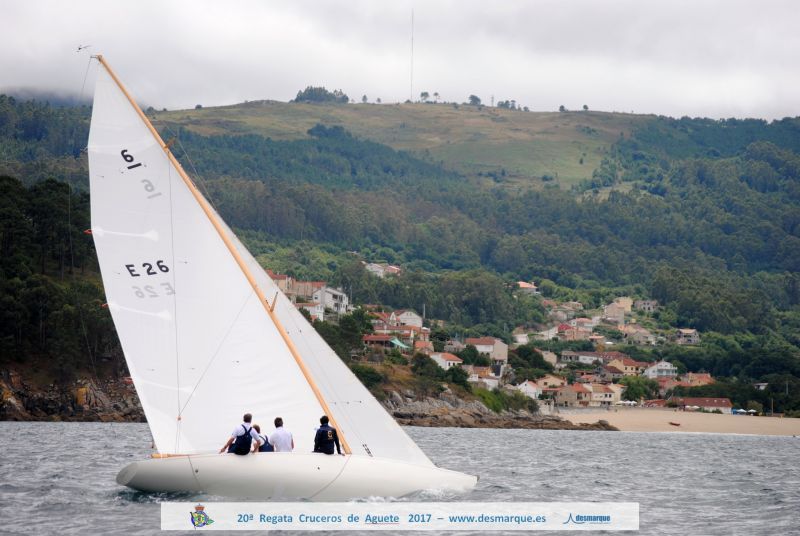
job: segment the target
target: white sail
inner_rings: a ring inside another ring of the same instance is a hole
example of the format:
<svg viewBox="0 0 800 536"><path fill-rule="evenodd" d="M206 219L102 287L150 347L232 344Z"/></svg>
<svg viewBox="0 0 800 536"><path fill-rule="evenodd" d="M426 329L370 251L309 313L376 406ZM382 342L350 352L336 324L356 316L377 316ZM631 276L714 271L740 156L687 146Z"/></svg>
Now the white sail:
<svg viewBox="0 0 800 536"><path fill-rule="evenodd" d="M89 141L92 229L108 302L124 352L157 447L160 453L194 453L218 450L246 411L254 413L254 420L270 430L273 417L281 416L294 433L297 450L311 451L314 428L323 409L288 348L241 269L156 136L122 88L101 62L98 74Z"/></svg>
<svg viewBox="0 0 800 536"><path fill-rule="evenodd" d="M396 459L423 465L434 465L363 385L265 272L231 230L226 227L226 231L250 267L252 272L270 300L277 296L277 303L274 310L280 321L296 345L354 454Z"/></svg>

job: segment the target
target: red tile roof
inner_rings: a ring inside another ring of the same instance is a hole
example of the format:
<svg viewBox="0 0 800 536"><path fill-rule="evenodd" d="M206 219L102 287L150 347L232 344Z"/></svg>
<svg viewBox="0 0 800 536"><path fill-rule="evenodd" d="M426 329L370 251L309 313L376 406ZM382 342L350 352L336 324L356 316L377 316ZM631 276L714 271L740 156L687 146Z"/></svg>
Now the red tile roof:
<svg viewBox="0 0 800 536"><path fill-rule="evenodd" d="M495 345L496 339L492 337L482 337L478 338L466 338L466 344L475 346L482 345Z"/></svg>

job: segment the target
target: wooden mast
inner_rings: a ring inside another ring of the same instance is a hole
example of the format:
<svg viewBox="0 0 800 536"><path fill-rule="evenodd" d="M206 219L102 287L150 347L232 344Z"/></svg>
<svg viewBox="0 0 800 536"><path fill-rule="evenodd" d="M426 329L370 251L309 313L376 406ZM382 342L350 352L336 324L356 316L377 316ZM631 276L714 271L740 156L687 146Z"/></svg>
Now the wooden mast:
<svg viewBox="0 0 800 536"><path fill-rule="evenodd" d="M293 342L270 306L263 292L259 287L253 275L235 245L227 235L224 228L206 199L204 198L151 123L114 72L105 60L102 55L94 56L110 75L166 154L168 158L178 172L183 181L208 218L248 281L263 307L276 327L325 413L329 418L332 425L337 429L343 450L347 455L352 453L343 432L336 422L335 418Z"/></svg>

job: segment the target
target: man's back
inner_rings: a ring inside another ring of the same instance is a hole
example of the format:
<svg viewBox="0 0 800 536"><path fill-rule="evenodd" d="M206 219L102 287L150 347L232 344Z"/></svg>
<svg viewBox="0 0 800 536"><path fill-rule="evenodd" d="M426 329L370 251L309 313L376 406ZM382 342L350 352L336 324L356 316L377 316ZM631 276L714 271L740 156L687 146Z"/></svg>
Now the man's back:
<svg viewBox="0 0 800 536"><path fill-rule="evenodd" d="M269 442L273 445L275 452L291 452L293 449L293 438L291 433L282 427L278 427L269 438Z"/></svg>
<svg viewBox="0 0 800 536"><path fill-rule="evenodd" d="M337 431L327 424L323 424L316 432L314 444L314 452L318 452L328 454L334 454L334 446L339 453L341 453Z"/></svg>

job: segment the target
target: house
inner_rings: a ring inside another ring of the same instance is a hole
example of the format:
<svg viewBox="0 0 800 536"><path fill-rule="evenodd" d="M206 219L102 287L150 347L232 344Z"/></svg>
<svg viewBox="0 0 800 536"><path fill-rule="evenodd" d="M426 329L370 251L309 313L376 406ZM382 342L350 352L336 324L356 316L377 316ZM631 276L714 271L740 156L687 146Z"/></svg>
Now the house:
<svg viewBox="0 0 800 536"><path fill-rule="evenodd" d="M450 353L446 352L435 352L430 354L431 359L433 359L439 366L445 370L455 366L459 366L463 363L462 359Z"/></svg>
<svg viewBox="0 0 800 536"><path fill-rule="evenodd" d="M602 320L609 322L616 325L624 324L625 314L625 309L623 306L616 303L612 303L603 307L603 311Z"/></svg>
<svg viewBox="0 0 800 536"><path fill-rule="evenodd" d="M538 288L534 283L530 282L518 281L517 286L518 290L523 293L532 295L539 294Z"/></svg>
<svg viewBox="0 0 800 536"><path fill-rule="evenodd" d="M559 334L560 339L566 341L570 341L589 340L592 334L591 330L585 330L583 329L570 327Z"/></svg>
<svg viewBox="0 0 800 536"><path fill-rule="evenodd" d="M326 282L322 281L303 281L293 280L288 291L297 296L306 300L304 301L314 301L310 299L316 291L326 286Z"/></svg>
<svg viewBox="0 0 800 536"><path fill-rule="evenodd" d="M632 309L633 302L632 298L626 296L624 297L620 297L613 299L613 303L619 306L623 309L625 313L630 313Z"/></svg>
<svg viewBox="0 0 800 536"><path fill-rule="evenodd" d="M491 337L483 337L479 338L466 338L466 344L475 346L478 352L489 357L493 364L506 364L508 360L508 345L501 340Z"/></svg>
<svg viewBox="0 0 800 536"><path fill-rule="evenodd" d="M535 339L540 340L549 341L558 336L558 325L553 327L545 330L540 331L535 334Z"/></svg>
<svg viewBox="0 0 800 536"><path fill-rule="evenodd" d="M616 368L622 371L627 376L633 376L642 374L647 367L650 366L650 363L642 362L627 358L616 358L608 362L608 365Z"/></svg>
<svg viewBox="0 0 800 536"><path fill-rule="evenodd" d="M651 313L656 311L658 307L658 302L655 300L635 300L633 306L633 308L640 311Z"/></svg>
<svg viewBox="0 0 800 536"><path fill-rule="evenodd" d="M680 345L692 345L699 344L700 340L699 334L696 329L689 329L683 328L676 331L675 337L676 343Z"/></svg>
<svg viewBox="0 0 800 536"><path fill-rule="evenodd" d="M707 385L715 382L713 378L712 378L711 374L707 373L691 373L691 372L684 375L683 380L693 387Z"/></svg>
<svg viewBox="0 0 800 536"><path fill-rule="evenodd" d="M309 314L312 320L324 321L324 307L322 304L307 302L300 302L295 304L295 308L306 310Z"/></svg>
<svg viewBox="0 0 800 536"><path fill-rule="evenodd" d="M375 263L364 263L364 267L366 271L380 278L384 278L385 274L385 270L383 266L379 264Z"/></svg>
<svg viewBox="0 0 800 536"><path fill-rule="evenodd" d="M362 341L366 347L377 347L386 349L393 348L397 348L402 351L410 349L410 347L404 344L393 335L379 334L369 334L362 336Z"/></svg>
<svg viewBox="0 0 800 536"><path fill-rule="evenodd" d="M602 362L602 358L595 352L582 352L563 350L559 359L559 363L565 364L570 363L579 363L587 365L591 365L597 362Z"/></svg>
<svg viewBox="0 0 800 536"><path fill-rule="evenodd" d="M537 383L533 381L529 380L524 382L523 382L516 387L516 389L526 396L533 399L538 399L542 393L541 389Z"/></svg>
<svg viewBox="0 0 800 536"><path fill-rule="evenodd" d="M499 386L500 379L492 373L491 367L486 367L469 365L465 365L462 367L469 375L468 380L467 381L491 390Z"/></svg>
<svg viewBox="0 0 800 536"><path fill-rule="evenodd" d="M415 312L411 310L398 310L394 312L396 320L402 325L409 326L413 326L421 328L423 327L423 318Z"/></svg>
<svg viewBox="0 0 800 536"><path fill-rule="evenodd" d="M537 385L539 386L541 390L552 388L558 388L563 386L567 384L567 382L564 378L550 374L546 374L546 375L536 380Z"/></svg>
<svg viewBox="0 0 800 536"><path fill-rule="evenodd" d="M529 337L527 331L524 327L516 327L512 333L513 338L515 343L519 345L524 345L529 343Z"/></svg>
<svg viewBox="0 0 800 536"><path fill-rule="evenodd" d="M326 310L330 310L338 314L347 314L349 307L349 297L340 289L336 289L324 286L313 292L311 301L322 305Z"/></svg>
<svg viewBox="0 0 800 536"><path fill-rule="evenodd" d="M574 319L569 322L572 326L580 329L587 330L591 332L597 324L594 319L584 317L580 317Z"/></svg>
<svg viewBox="0 0 800 536"><path fill-rule="evenodd" d="M433 343L430 341L417 340L413 342L414 353L421 353L430 356L434 351Z"/></svg>
<svg viewBox="0 0 800 536"><path fill-rule="evenodd" d="M603 381L610 382L615 382L623 378L625 375L623 371L613 366L608 365L604 365L596 368L596 373Z"/></svg>
<svg viewBox="0 0 800 536"><path fill-rule="evenodd" d="M267 274L276 284L276 285L282 292L292 294L293 281L294 281L292 277L284 274L279 274L275 273L268 269L266 270Z"/></svg>
<svg viewBox="0 0 800 536"><path fill-rule="evenodd" d="M689 383L682 381L677 380L676 378L664 376L656 379L659 386L658 391L660 396L664 397L670 391L678 387L692 387Z"/></svg>
<svg viewBox="0 0 800 536"><path fill-rule="evenodd" d="M444 351L454 353L459 353L465 349L466 345L456 339L450 339L445 343L444 347Z"/></svg>
<svg viewBox="0 0 800 536"><path fill-rule="evenodd" d="M610 406L620 401L620 394L617 390L602 384L593 383L589 385L591 392L590 406Z"/></svg>
<svg viewBox="0 0 800 536"><path fill-rule="evenodd" d="M656 337L647 329L636 324L627 324L619 328L619 330L623 335L627 342L639 345L656 345Z"/></svg>
<svg viewBox="0 0 800 536"><path fill-rule="evenodd" d="M567 385L559 389L555 394L555 405L563 407L588 407L591 402L592 391L584 384L574 383L576 384Z"/></svg>
<svg viewBox="0 0 800 536"><path fill-rule="evenodd" d="M712 412L718 410L723 413L728 414L732 414L732 405L730 399L726 398L675 398L671 400L675 402L684 410L692 411L697 409Z"/></svg>
<svg viewBox="0 0 800 536"><path fill-rule="evenodd" d="M665 377L669 377L673 378L677 376L679 370L673 364L664 360L652 364L645 369L641 374L648 378L655 379Z"/></svg>

